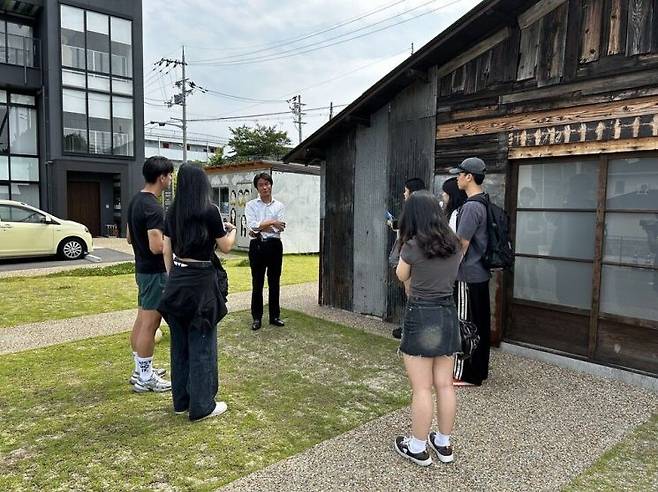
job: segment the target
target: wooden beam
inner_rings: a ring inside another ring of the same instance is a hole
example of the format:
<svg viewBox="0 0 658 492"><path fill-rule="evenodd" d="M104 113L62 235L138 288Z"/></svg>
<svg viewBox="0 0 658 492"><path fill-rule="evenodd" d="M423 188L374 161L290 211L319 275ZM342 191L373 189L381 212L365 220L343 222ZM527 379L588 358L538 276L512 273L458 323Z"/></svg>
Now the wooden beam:
<svg viewBox="0 0 658 492"><path fill-rule="evenodd" d="M544 16L567 1L565 0L542 0L522 13L518 18L518 23L521 30L525 29Z"/></svg>
<svg viewBox="0 0 658 492"><path fill-rule="evenodd" d="M638 116L658 113L658 97L654 96L600 104L587 105L556 110L510 115L476 121L470 121L438 125L436 139L442 139L523 129L547 127L559 124L571 124L615 118L622 118L632 116Z"/></svg>
<svg viewBox="0 0 658 492"><path fill-rule="evenodd" d="M658 84L658 69L619 75L610 77L562 85L531 90L504 95L500 96L500 104L511 104L526 101L564 97L565 95L570 93L579 92L584 95L596 94L598 93L654 85Z"/></svg>
<svg viewBox="0 0 658 492"><path fill-rule="evenodd" d="M556 145L549 145L533 147L528 147L510 148L508 154L508 159L530 159L563 156L592 155L626 152L658 150L658 137L647 137L649 138L616 140L603 142L599 141Z"/></svg>
<svg viewBox="0 0 658 492"><path fill-rule="evenodd" d="M511 29L506 27L493 35L477 44L440 67L437 72L438 77L440 78L452 72L463 65L476 58L506 39L511 36Z"/></svg>
<svg viewBox="0 0 658 492"><path fill-rule="evenodd" d="M581 44L580 63L587 63L598 60L600 56L601 50L602 17L603 5L603 0L583 0L583 9L585 13L583 19L583 24L581 30L582 35Z"/></svg>

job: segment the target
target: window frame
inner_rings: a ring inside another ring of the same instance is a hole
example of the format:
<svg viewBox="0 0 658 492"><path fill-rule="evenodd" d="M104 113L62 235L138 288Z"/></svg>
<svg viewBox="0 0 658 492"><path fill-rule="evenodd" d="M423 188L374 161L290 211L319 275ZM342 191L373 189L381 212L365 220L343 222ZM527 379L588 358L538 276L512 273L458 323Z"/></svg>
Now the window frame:
<svg viewBox="0 0 658 492"><path fill-rule="evenodd" d="M585 316L589 319L591 338L596 336L599 322L606 320L658 330L658 321L601 312L601 299L603 266L627 267L658 272L658 266L650 265L640 265L621 262L605 261L605 237L604 233L606 214L635 214L639 213L658 214L658 209L648 209L644 210L630 209L607 208L607 192L608 170L610 161L635 158L649 158L658 159L658 151L644 151L640 152L628 152L593 155L552 157L533 159L521 159L511 161L511 168L508 200L511 212L511 239L516 247L516 230L518 223L518 212L536 211L541 212L595 212L594 251L593 260L584 260L575 258L553 257L545 255L515 254L520 257L563 260L592 264L592 292L591 307L584 309L514 297L514 280L512 274L507 299L512 304L531 306L567 313ZM519 167L540 164L550 165L590 160L597 163L598 180L596 184L597 201L595 209L584 209L580 208L568 209L518 207Z"/></svg>
<svg viewBox="0 0 658 492"><path fill-rule="evenodd" d="M64 150L64 112L62 103L61 121L62 135L61 133L62 154L67 156L88 157L118 160L136 160L136 144L137 126L135 122L136 107L135 94L135 78L134 74L135 60L135 49L131 50L133 77L126 77L113 74L111 58L112 29L111 22L112 17L128 21L131 25L131 39L134 40L134 23L133 19L98 9L89 9L63 2L59 6L57 14L58 18L59 68L60 97L64 89L71 89L83 91L87 94L91 92L110 96L110 131L112 146L110 154L96 153L90 153L89 112L89 96L85 98L87 125L87 152L76 152ZM132 88L132 95L116 94L119 97L131 99L133 110L133 127L132 131L133 155L115 154L113 135L114 131L113 99L115 95L113 88L113 78L131 82ZM85 66L84 70L74 67L63 66L62 53L62 14L61 16L62 6L75 8L83 11L84 31L84 46ZM104 73L87 69L87 12L97 13L108 16L108 30L110 62L110 73ZM63 83L63 70L67 70L84 75L85 84L84 88L67 85ZM109 92L89 88L88 74L109 77Z"/></svg>

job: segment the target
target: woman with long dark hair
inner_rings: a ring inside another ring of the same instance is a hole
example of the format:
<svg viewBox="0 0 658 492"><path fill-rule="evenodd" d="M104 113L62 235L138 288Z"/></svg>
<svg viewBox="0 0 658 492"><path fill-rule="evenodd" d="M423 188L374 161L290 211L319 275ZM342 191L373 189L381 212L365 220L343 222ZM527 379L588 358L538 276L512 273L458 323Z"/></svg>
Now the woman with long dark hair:
<svg viewBox="0 0 658 492"><path fill-rule="evenodd" d="M189 165L182 165L178 172L175 198L166 218L164 236L164 256L166 269L169 275L159 310L170 326L171 340L172 393L174 410L178 415L189 411L189 419L195 421L222 414L227 408L226 402L215 402L218 387L217 348L217 324L227 312L224 296L220 284L220 271L216 266L215 247L228 254L235 241L235 226L229 223L223 224L219 209L210 202L211 187L207 177L202 169Z"/></svg>
<svg viewBox="0 0 658 492"><path fill-rule="evenodd" d="M460 336L456 310L452 295L461 255L458 239L448 225L437 198L428 191L419 191L412 194L406 202L399 222L402 247L396 273L407 289L408 296L400 348L412 389L412 436L398 436L395 441L395 449L400 455L421 466L428 466L433 462L426 445L433 450L440 461L446 463L453 461L453 452L450 439L456 412L456 400L452 380L453 356L461 350ZM438 432L430 431L433 418L432 387L436 393Z"/></svg>
<svg viewBox="0 0 658 492"><path fill-rule="evenodd" d="M465 191L459 189L457 183L457 177L446 179L442 186L442 195L445 215L452 230L456 232L457 227L456 224L458 211L468 198Z"/></svg>

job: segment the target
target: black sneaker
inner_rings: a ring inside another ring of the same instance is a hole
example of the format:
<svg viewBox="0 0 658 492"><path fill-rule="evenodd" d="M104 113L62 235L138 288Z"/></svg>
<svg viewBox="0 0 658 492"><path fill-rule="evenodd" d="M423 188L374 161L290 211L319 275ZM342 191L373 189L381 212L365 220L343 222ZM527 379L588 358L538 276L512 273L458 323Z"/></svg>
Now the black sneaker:
<svg viewBox="0 0 658 492"><path fill-rule="evenodd" d="M401 327L397 327L392 330L392 334L393 338L397 339L401 339L402 333L402 329Z"/></svg>
<svg viewBox="0 0 658 492"><path fill-rule="evenodd" d="M452 446L439 446L435 445L436 432L431 432L428 436L428 442L430 447L436 454L438 459L443 463L450 463L454 461L453 449Z"/></svg>
<svg viewBox="0 0 658 492"><path fill-rule="evenodd" d="M432 464L432 460L430 455L427 449L419 453L412 453L408 447L410 438L402 436L396 437L394 446L397 453L420 466L428 466Z"/></svg>

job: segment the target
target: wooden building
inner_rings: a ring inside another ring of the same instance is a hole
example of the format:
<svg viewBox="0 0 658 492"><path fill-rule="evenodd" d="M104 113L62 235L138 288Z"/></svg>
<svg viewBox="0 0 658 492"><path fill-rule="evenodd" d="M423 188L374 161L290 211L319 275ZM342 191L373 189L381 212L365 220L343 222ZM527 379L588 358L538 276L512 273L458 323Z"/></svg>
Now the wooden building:
<svg viewBox="0 0 658 492"><path fill-rule="evenodd" d="M658 377L658 2L650 0L485 0L387 75L287 155L284 159L322 164L323 176L321 303L397 320L402 302L401 290L385 260L393 238L384 225L385 209L400 212L402 184L408 177L421 176L437 190L450 167L469 156L483 157L489 169L485 183L492 194L511 214L517 261L513 274L495 274L492 284L494 342L505 341Z"/></svg>

